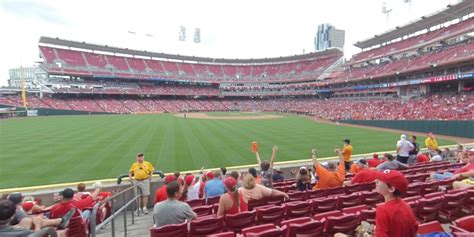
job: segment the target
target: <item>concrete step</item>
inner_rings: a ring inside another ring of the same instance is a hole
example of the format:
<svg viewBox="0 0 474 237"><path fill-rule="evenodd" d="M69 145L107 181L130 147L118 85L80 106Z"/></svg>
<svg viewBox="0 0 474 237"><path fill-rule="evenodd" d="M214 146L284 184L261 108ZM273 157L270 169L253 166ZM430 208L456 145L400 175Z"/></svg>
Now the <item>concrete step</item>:
<svg viewBox="0 0 474 237"><path fill-rule="evenodd" d="M124 230L124 222L122 214L115 219L115 236L128 236L133 237L145 236L149 236L149 229L153 224L153 215L150 209L148 214L142 214L141 212L139 216L135 215L135 222L136 223L132 224L132 213L128 210L126 214L127 216L127 234L125 235ZM111 223L108 223L105 228L101 230L97 233L97 237L108 237L112 236L112 227Z"/></svg>

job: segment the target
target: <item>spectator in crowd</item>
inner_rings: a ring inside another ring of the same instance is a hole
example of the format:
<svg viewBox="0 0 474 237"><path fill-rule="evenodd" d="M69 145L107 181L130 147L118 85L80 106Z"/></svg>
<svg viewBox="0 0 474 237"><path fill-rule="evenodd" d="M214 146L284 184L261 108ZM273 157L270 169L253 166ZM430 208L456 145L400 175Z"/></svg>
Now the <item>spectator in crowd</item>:
<svg viewBox="0 0 474 237"><path fill-rule="evenodd" d="M368 165L367 166L367 161L364 159L359 159L361 160L357 160L359 161L351 165L351 168L350 173L355 174L356 174L361 170L367 167Z"/></svg>
<svg viewBox="0 0 474 237"><path fill-rule="evenodd" d="M237 182L237 187L239 188L243 186L242 175L240 175L238 171L232 171L229 175L229 176L234 178Z"/></svg>
<svg viewBox="0 0 474 237"><path fill-rule="evenodd" d="M464 152L463 146L464 145L458 144L456 152L456 162L459 163L463 163L467 162L468 159L466 158L468 157L466 152Z"/></svg>
<svg viewBox="0 0 474 237"><path fill-rule="evenodd" d="M416 163L423 163L428 162L430 161L429 154L430 153L420 153L417 157L416 159Z"/></svg>
<svg viewBox="0 0 474 237"><path fill-rule="evenodd" d="M410 165L415 163L416 161L417 156L420 150L420 146L419 145L416 141L417 137L414 135L412 135L410 139L412 144L414 148L413 149L409 151L409 156L407 164Z"/></svg>
<svg viewBox="0 0 474 237"><path fill-rule="evenodd" d="M198 216L187 203L179 201L179 199L182 193L182 190L179 183L176 181L172 181L166 185L167 200L155 204L153 211L153 218L155 227L159 227L170 224L180 224L186 221L186 220L190 221Z"/></svg>
<svg viewBox="0 0 474 237"><path fill-rule="evenodd" d="M279 197L285 197L286 199L290 199L289 198L288 194L285 193L274 189L271 189L259 184L257 184L255 178L250 174L248 174L244 176L243 183L243 187L239 188L238 190L242 193L244 202L247 204L250 199L258 200L263 198L270 197L278 196Z"/></svg>
<svg viewBox="0 0 474 237"><path fill-rule="evenodd" d="M261 184L261 177L257 175L257 170L254 168L252 167L248 169L248 173L252 175L255 179L257 183L257 184Z"/></svg>
<svg viewBox="0 0 474 237"><path fill-rule="evenodd" d="M443 159L441 155L442 153L442 151L438 149L435 150L436 154L431 157L430 162L438 162L443 161Z"/></svg>
<svg viewBox="0 0 474 237"><path fill-rule="evenodd" d="M401 163L408 164L409 152L414 149L414 145L409 141L407 139L405 134L402 134L399 141L397 141L396 149L397 151L397 160L401 162Z"/></svg>
<svg viewBox="0 0 474 237"><path fill-rule="evenodd" d="M208 181L213 179L214 177L214 172L210 171L206 171L201 179L201 180L199 188L199 198L203 198L204 196L204 190L205 186Z"/></svg>
<svg viewBox="0 0 474 237"><path fill-rule="evenodd" d="M173 172L175 173L173 174L175 178L175 180L178 180L180 177L180 172L179 171L175 171L177 172Z"/></svg>
<svg viewBox="0 0 474 237"><path fill-rule="evenodd" d="M238 189L237 184L237 180L232 177L228 177L224 179L224 184L226 188L227 192L220 197L218 209L217 216L223 216L227 214L236 214L242 212L248 211L247 203L244 202L242 193Z"/></svg>
<svg viewBox="0 0 474 237"><path fill-rule="evenodd" d="M409 166L403 163L402 163L394 158L393 155L386 153L384 155L385 160L386 159L388 160L376 167L376 170L380 171L388 169L393 170L398 170L407 169L408 167Z"/></svg>
<svg viewBox="0 0 474 237"><path fill-rule="evenodd" d="M75 208L77 211L74 216L80 216L84 219L88 219L91 214L91 210L94 206L99 196L100 191L102 186L100 182L96 182L94 186L95 190L91 194L86 196L79 200L73 200L74 194L74 190L70 188L66 188L59 193L62 198L61 202L56 204L51 207L50 212L50 218L59 218L65 215L71 209Z"/></svg>
<svg viewBox="0 0 474 237"><path fill-rule="evenodd" d="M206 200L211 197L219 196L225 193L225 187L221 179L221 175L220 171L215 171L214 174L214 178L206 182L205 189L204 187L204 192Z"/></svg>
<svg viewBox="0 0 474 237"><path fill-rule="evenodd" d="M280 167L276 166L274 168L274 172L272 178L273 182L280 182L284 181L284 179L283 172L282 172Z"/></svg>
<svg viewBox="0 0 474 237"><path fill-rule="evenodd" d="M223 179L225 179L227 174L227 170L226 167L221 167L220 169L222 176Z"/></svg>
<svg viewBox="0 0 474 237"><path fill-rule="evenodd" d="M363 165L365 166L361 166L361 170L349 181L345 181L344 183L345 185L354 184L365 183L369 183L374 181L376 177L376 171L375 171L367 166L368 165Z"/></svg>
<svg viewBox="0 0 474 237"><path fill-rule="evenodd" d="M195 195L196 197L192 199L197 199L198 197L198 189L196 190L193 189L194 185L194 182L195 176L189 173L187 174L186 174L183 180L184 180L183 190L182 199L183 201L190 200L192 200L188 198L189 192L190 192L191 190L191 195ZM196 193L192 193L194 190L195 192Z"/></svg>
<svg viewBox="0 0 474 237"><path fill-rule="evenodd" d="M312 159L315 170L318 180L316 184L313 188L315 190L319 189L323 189L337 187L341 187L345 178L345 159L340 149L336 148L335 151L339 157L339 165L336 164L336 162L332 161L327 162L328 169L324 168L320 164L317 160L317 149L312 149Z"/></svg>
<svg viewBox="0 0 474 237"><path fill-rule="evenodd" d="M382 162L379 158L378 154L374 153L372 159L367 160L368 166L368 167L373 168L377 167L381 162L382 164Z"/></svg>
<svg viewBox="0 0 474 237"><path fill-rule="evenodd" d="M176 176L172 175L166 175L164 181L164 182L161 188L157 189L155 194L154 201L155 204L159 202L167 200L168 196L167 195L166 189L166 185L174 181Z"/></svg>
<svg viewBox="0 0 474 237"><path fill-rule="evenodd" d="M431 132L430 132L425 140L425 146L427 147L428 151L431 155L435 155L436 153L436 149L438 149L438 144L433 133Z"/></svg>
<svg viewBox="0 0 474 237"><path fill-rule="evenodd" d="M86 187L87 186L83 183L79 183L77 186L77 191L74 195L73 199L75 200L79 200L83 198L81 197L84 195L90 195L90 193L85 191Z"/></svg>
<svg viewBox="0 0 474 237"><path fill-rule="evenodd" d="M455 178L456 179L462 177L460 176L466 177L465 174L471 172L469 171L474 170L474 149L469 149L471 150L467 150L468 157L468 161L469 161L466 165L458 169L453 173L449 172L440 173L436 172L431 173L430 177L433 179L438 180L442 180L451 178Z"/></svg>
<svg viewBox="0 0 474 237"><path fill-rule="evenodd" d="M148 200L150 193L150 183L154 170L153 165L149 162L144 160L144 154L139 152L136 156L136 161L131 166L129 170L129 179L141 192L141 202L140 202L142 210L144 214L148 214L147 206ZM133 175L133 180L132 178Z"/></svg>
<svg viewBox="0 0 474 237"><path fill-rule="evenodd" d="M376 208L376 221L375 236L416 236L417 228L418 224L411 208L401 197L408 190L408 182L404 175L398 171L394 170L385 170L381 172L377 172L376 177L376 191L384 197L385 202Z"/></svg>
<svg viewBox="0 0 474 237"><path fill-rule="evenodd" d="M441 153L441 155L443 159L443 160L451 162L455 162L456 160L456 155L454 151L452 151L448 148L444 148Z"/></svg>
<svg viewBox="0 0 474 237"><path fill-rule="evenodd" d="M474 187L474 169L467 172L459 174L459 178L463 178L463 180L461 181L457 181L453 182L453 188L457 190L462 190Z"/></svg>
<svg viewBox="0 0 474 237"><path fill-rule="evenodd" d="M257 162L259 164L260 168L260 172L261 184L269 188L273 188L272 180L273 172L273 166L276 154L277 150L278 152L278 147L273 145L272 149L272 153L270 161L264 160L263 162L260 158L258 150L255 151Z"/></svg>
<svg viewBox="0 0 474 237"><path fill-rule="evenodd" d="M342 151L342 155L344 159L344 164L346 172L347 171L349 171L352 163L351 161L351 157L353 150L353 148L351 144L350 145L350 140L346 138L346 139L343 140L344 144L343 150Z"/></svg>
<svg viewBox="0 0 474 237"><path fill-rule="evenodd" d="M301 166L296 176L297 182L296 181L296 186L299 191L305 191L311 189L311 176L306 166Z"/></svg>
<svg viewBox="0 0 474 237"><path fill-rule="evenodd" d="M74 213L76 209L71 209L68 213L61 218L53 219L32 218L28 217L23 218L19 223L15 225L11 225L11 221L14 217L17 210L16 204L9 200L0 200L0 236L11 237L18 236L16 237L27 236L43 236L47 235L52 236L56 236L59 234L65 237L65 231L60 231L56 232L55 230L48 227L56 227L59 229L63 229L67 228L68 224Z"/></svg>
<svg viewBox="0 0 474 237"><path fill-rule="evenodd" d="M186 184L187 183L189 183L189 179L192 177L195 178L191 181L191 185L189 186L187 195L186 199L187 201L197 199L199 199L199 189L202 179L199 177L194 177L193 175L189 175L185 177Z"/></svg>

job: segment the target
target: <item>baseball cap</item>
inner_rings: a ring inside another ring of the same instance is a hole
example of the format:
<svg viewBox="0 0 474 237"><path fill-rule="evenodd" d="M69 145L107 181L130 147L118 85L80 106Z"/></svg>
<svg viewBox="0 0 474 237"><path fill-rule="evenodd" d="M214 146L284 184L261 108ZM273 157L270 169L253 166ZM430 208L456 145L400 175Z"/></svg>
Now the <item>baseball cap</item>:
<svg viewBox="0 0 474 237"><path fill-rule="evenodd" d="M373 156L373 158L378 159L378 157L379 157L377 153L374 153Z"/></svg>
<svg viewBox="0 0 474 237"><path fill-rule="evenodd" d="M356 162L359 164L363 165L367 165L367 161L364 159L360 159Z"/></svg>
<svg viewBox="0 0 474 237"><path fill-rule="evenodd" d="M347 138L343 140L343 142L350 143L350 139Z"/></svg>
<svg viewBox="0 0 474 237"><path fill-rule="evenodd" d="M253 177L257 177L257 170L254 168L252 167L248 169L248 171Z"/></svg>
<svg viewBox="0 0 474 237"><path fill-rule="evenodd" d="M214 178L214 173L212 171L208 171L208 173L207 171L205 176L207 177L205 178L212 179Z"/></svg>
<svg viewBox="0 0 474 237"><path fill-rule="evenodd" d="M307 171L307 167L306 166L302 166L298 169L302 170L300 169L306 169Z"/></svg>
<svg viewBox="0 0 474 237"><path fill-rule="evenodd" d="M232 177L228 177L224 180L224 184L225 186L228 190L232 190L237 184L236 180Z"/></svg>
<svg viewBox="0 0 474 237"><path fill-rule="evenodd" d="M60 195L64 197L65 198L73 198L74 194L74 190L70 188L65 188L64 190L60 192Z"/></svg>
<svg viewBox="0 0 474 237"><path fill-rule="evenodd" d="M403 134L399 137L403 140L406 140L406 136L407 135Z"/></svg>
<svg viewBox="0 0 474 237"><path fill-rule="evenodd" d="M195 177L194 175L187 175L185 178L185 182L188 186L191 185Z"/></svg>
<svg viewBox="0 0 474 237"><path fill-rule="evenodd" d="M282 169L278 166L275 166L273 169L278 172L282 171L280 170Z"/></svg>
<svg viewBox="0 0 474 237"><path fill-rule="evenodd" d="M403 193L406 193L408 186L408 182L406 178L401 172L394 170L387 170L389 169L378 172L376 172L375 175L376 179L377 179L393 187Z"/></svg>
<svg viewBox="0 0 474 237"><path fill-rule="evenodd" d="M22 205L22 209L26 212L30 211L33 207L34 205L34 203L32 202L24 202Z"/></svg>
<svg viewBox="0 0 474 237"><path fill-rule="evenodd" d="M12 201L8 200L0 200L0 221L4 221L8 220L14 215L16 210L16 206Z"/></svg>
<svg viewBox="0 0 474 237"><path fill-rule="evenodd" d="M15 204L13 205L17 205L22 202L23 198L23 195L19 192L13 192L15 193L10 193L7 198L9 200Z"/></svg>
<svg viewBox="0 0 474 237"><path fill-rule="evenodd" d="M175 176L173 175L166 175L164 180L166 184L167 184L175 180Z"/></svg>

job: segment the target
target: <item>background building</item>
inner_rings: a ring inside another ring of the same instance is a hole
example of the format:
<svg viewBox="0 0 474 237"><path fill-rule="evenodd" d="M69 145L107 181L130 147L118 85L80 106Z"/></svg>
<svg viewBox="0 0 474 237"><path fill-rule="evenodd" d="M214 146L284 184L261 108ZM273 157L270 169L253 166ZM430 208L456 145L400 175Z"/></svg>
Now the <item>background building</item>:
<svg viewBox="0 0 474 237"><path fill-rule="evenodd" d="M315 48L316 51L318 51L333 47L343 48L345 40L345 31L343 30L337 29L333 26L329 24L322 24L318 26L318 29L317 34L314 40Z"/></svg>

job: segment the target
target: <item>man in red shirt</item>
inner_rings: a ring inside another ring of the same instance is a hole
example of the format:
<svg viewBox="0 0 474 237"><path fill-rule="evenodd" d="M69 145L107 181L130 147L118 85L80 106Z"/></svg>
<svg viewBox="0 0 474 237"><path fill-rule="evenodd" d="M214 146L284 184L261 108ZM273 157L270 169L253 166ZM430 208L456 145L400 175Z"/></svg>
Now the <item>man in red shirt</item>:
<svg viewBox="0 0 474 237"><path fill-rule="evenodd" d="M430 159L429 158L425 153L422 153L418 155L416 159L416 163L420 163L429 162Z"/></svg>
<svg viewBox="0 0 474 237"><path fill-rule="evenodd" d="M166 185L174 181L175 180L175 176L173 175L167 175L164 180L164 183L161 188L157 189L157 190L155 194L154 202L155 204L159 202L164 201L168 199L168 196L166 190Z"/></svg>
<svg viewBox="0 0 474 237"><path fill-rule="evenodd" d="M75 208L76 212L74 213L73 217L81 216L84 219L88 219L92 211L84 209L92 209L94 206L101 189L100 184L96 183L96 187L94 191L89 195L85 196L79 200L73 200L74 194L74 190L70 188L67 188L60 192L61 197L62 195L62 200L60 203L56 204L51 207L50 218L59 218L65 215L70 209Z"/></svg>
<svg viewBox="0 0 474 237"><path fill-rule="evenodd" d="M372 159L367 160L368 165L370 168L374 168L378 166L378 165L383 162L379 160L379 158L378 154L374 153Z"/></svg>
<svg viewBox="0 0 474 237"><path fill-rule="evenodd" d="M408 186L408 182L404 175L398 171L394 170L386 170L376 173L376 191L384 197L385 201L382 205L378 206L376 210L375 236L380 237L401 237L416 236L417 228L418 224L411 208L401 197L402 194L406 193Z"/></svg>

